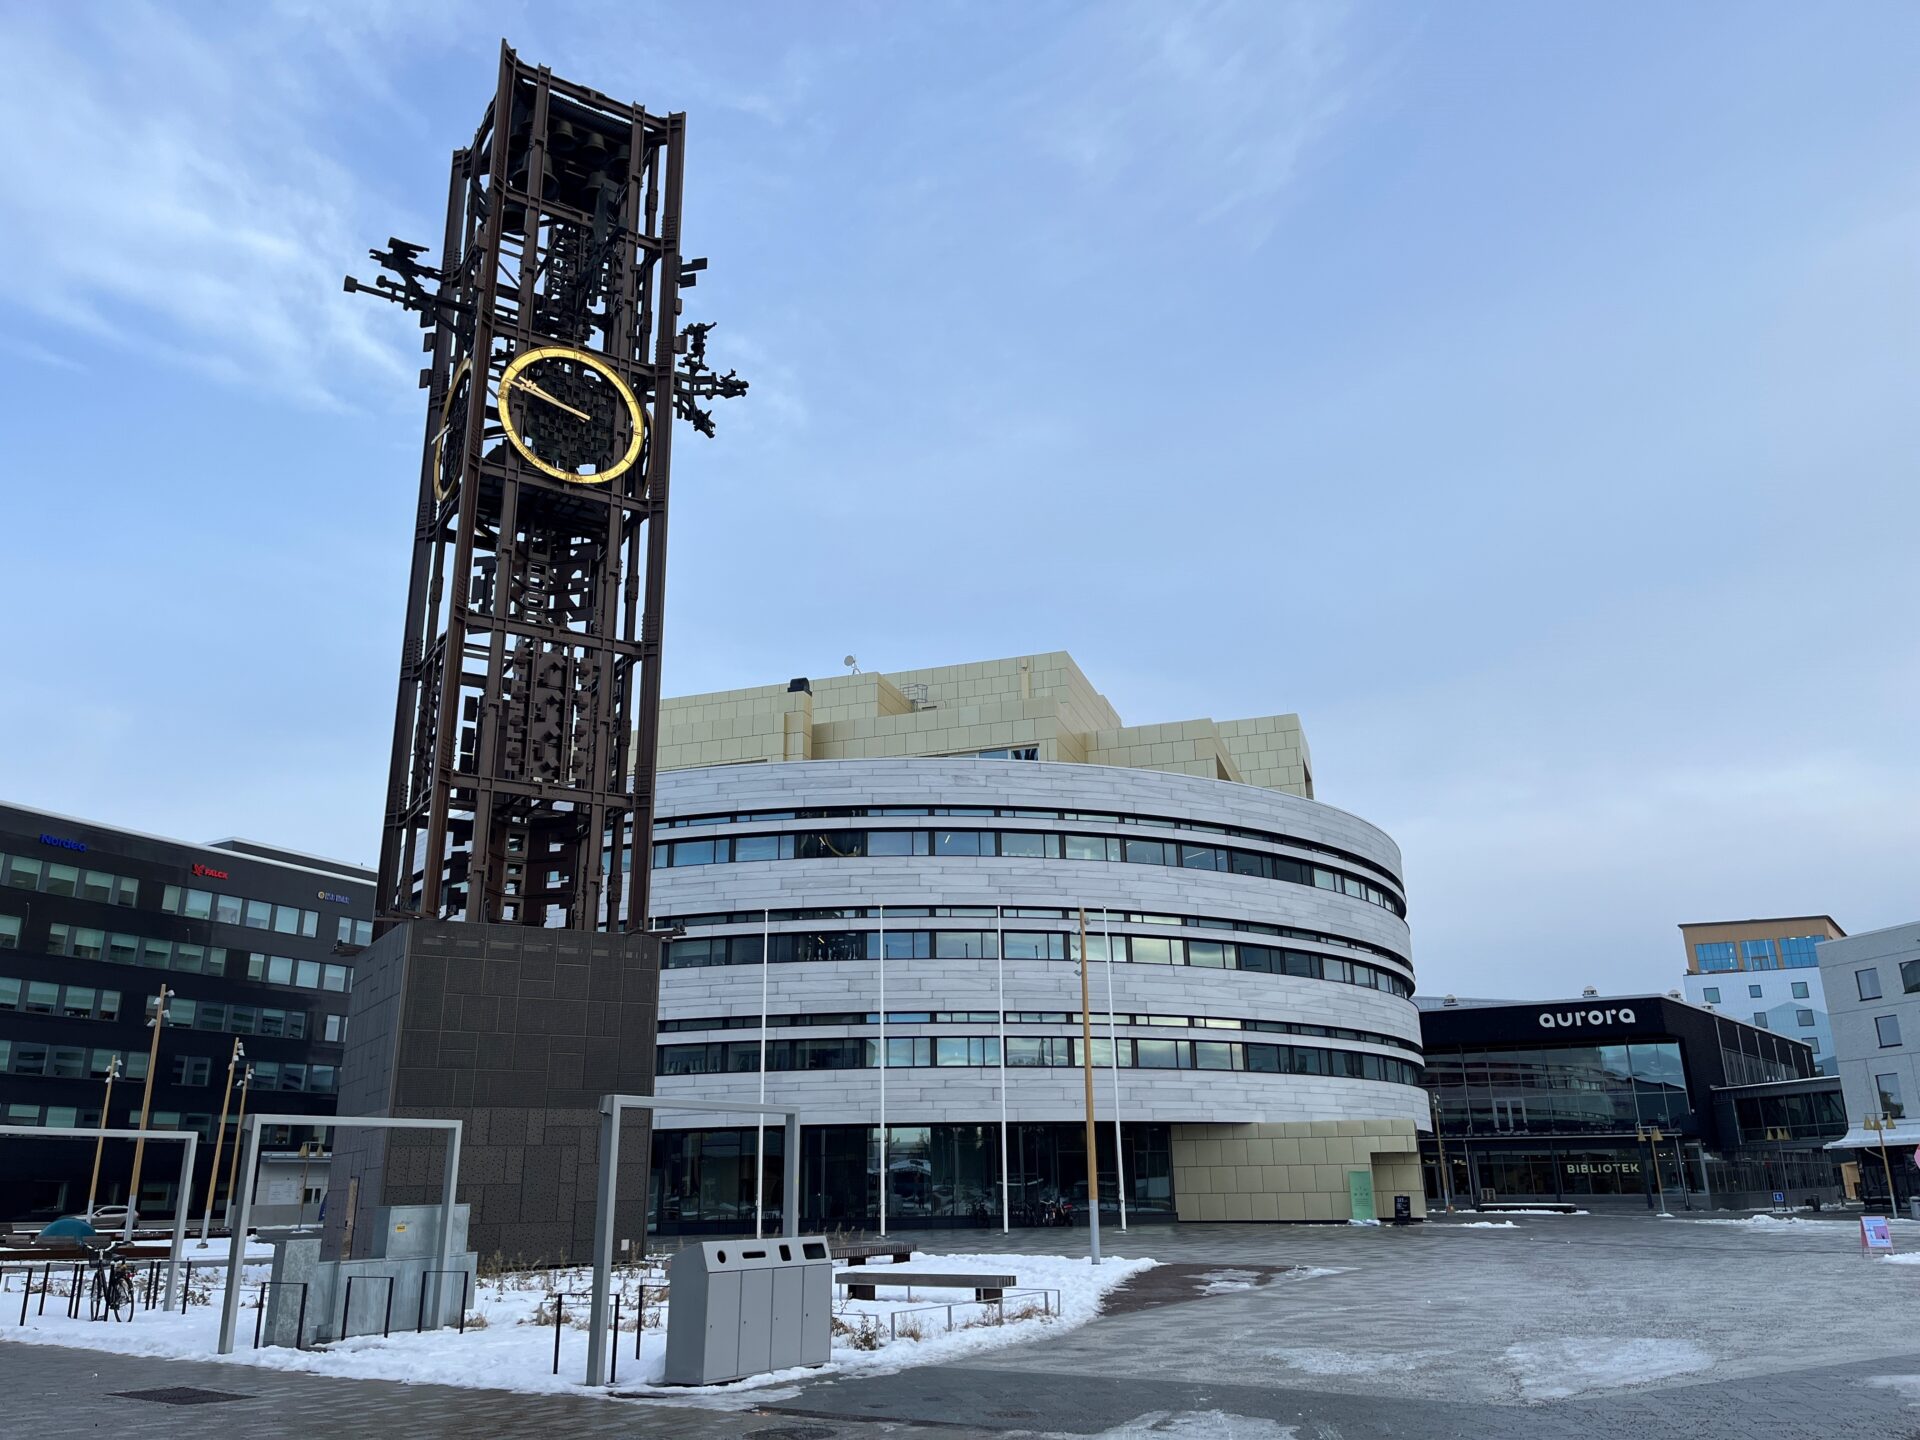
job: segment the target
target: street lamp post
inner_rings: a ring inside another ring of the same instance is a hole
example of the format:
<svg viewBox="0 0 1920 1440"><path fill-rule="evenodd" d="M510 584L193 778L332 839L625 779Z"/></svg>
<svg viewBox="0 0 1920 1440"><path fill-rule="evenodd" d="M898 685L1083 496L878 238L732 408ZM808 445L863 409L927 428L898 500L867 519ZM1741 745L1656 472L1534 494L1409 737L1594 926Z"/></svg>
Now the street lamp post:
<svg viewBox="0 0 1920 1440"><path fill-rule="evenodd" d="M1647 1145L1658 1193L1658 1214L1662 1217L1671 1218L1664 1197L1664 1187L1660 1167L1658 1145L1665 1137L1663 1131L1658 1127L1636 1126L1636 1137Z"/></svg>
<svg viewBox="0 0 1920 1440"><path fill-rule="evenodd" d="M1886 1137L1887 1129L1897 1128L1897 1120L1890 1119L1882 1112L1871 1112L1863 1120L1863 1128L1875 1131L1880 1136L1880 1148L1888 1189L1888 1216L1893 1217L1896 1204L1892 1171Z"/></svg>
<svg viewBox="0 0 1920 1440"><path fill-rule="evenodd" d="M232 1046L219 1124L216 1134L216 1146L210 1170L199 1248L207 1248L211 1214L214 1202L222 1153L226 1120L233 1093L236 1066L246 1053L240 1039L236 1037Z"/></svg>
<svg viewBox="0 0 1920 1440"><path fill-rule="evenodd" d="M169 1000L175 998L163 981L157 996L153 1017L148 1024L153 1031L139 1123L130 1189L122 1238L131 1241L134 1216L140 1197L140 1185L144 1154L145 1134L148 1127L151 1098L155 1075L160 1038L167 1017ZM176 1198L176 1205L190 1202L190 1197L182 1195Z"/></svg>
<svg viewBox="0 0 1920 1440"><path fill-rule="evenodd" d="M100 1127L101 1132L96 1141L96 1150L85 1213L90 1220L94 1210L104 1145L105 1131L108 1126L112 1087L121 1070L121 1058L116 1052L111 1058L106 1076Z"/></svg>
<svg viewBox="0 0 1920 1440"><path fill-rule="evenodd" d="M248 1063L242 1075L240 1087L240 1102L236 1125L236 1144L230 1159L226 1204L222 1217L231 1223L238 1163L243 1145L239 1142L243 1131L248 1094L254 1067Z"/></svg>

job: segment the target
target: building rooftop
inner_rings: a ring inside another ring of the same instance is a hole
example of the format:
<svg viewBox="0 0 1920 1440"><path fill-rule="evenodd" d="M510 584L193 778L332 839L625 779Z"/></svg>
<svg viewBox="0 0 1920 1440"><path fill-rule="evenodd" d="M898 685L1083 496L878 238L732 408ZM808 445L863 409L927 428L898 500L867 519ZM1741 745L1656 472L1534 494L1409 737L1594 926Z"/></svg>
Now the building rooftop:
<svg viewBox="0 0 1920 1440"><path fill-rule="evenodd" d="M362 883L375 883L378 873L369 867L243 839L231 838L213 841L195 841L138 831L122 825L64 814L13 802L3 802L5 808L61 825L81 826L189 849L219 851L258 862L324 874Z"/></svg>
<svg viewBox="0 0 1920 1440"><path fill-rule="evenodd" d="M1771 926L1786 925L1804 921L1823 922L1843 938L1847 933L1830 915L1818 914L1814 915L1797 915L1697 922L1681 922L1679 926L1683 932L1704 929L1716 929L1740 926Z"/></svg>
<svg viewBox="0 0 1920 1440"><path fill-rule="evenodd" d="M1312 799L1311 755L1297 714L1222 720L1205 717L1129 727L1067 652L1059 651L916 670L796 678L780 684L670 698L661 704L658 764L661 771L734 764L844 759L954 756L1099 764L1182 773L1254 785Z"/></svg>

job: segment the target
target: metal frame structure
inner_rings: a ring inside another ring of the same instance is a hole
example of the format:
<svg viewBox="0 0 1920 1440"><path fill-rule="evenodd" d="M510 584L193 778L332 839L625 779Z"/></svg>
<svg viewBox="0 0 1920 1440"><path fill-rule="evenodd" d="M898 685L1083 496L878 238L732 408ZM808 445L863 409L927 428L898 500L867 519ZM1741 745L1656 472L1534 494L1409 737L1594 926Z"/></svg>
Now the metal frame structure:
<svg viewBox="0 0 1920 1440"><path fill-rule="evenodd" d="M191 1202L192 1173L199 1137L195 1132L179 1130L142 1130L119 1128L0 1125L0 1136L11 1135L38 1138L63 1137L94 1139L102 1137L141 1140L149 1142L184 1141L181 1177L175 1208L174 1226L169 1253L164 1310L174 1309L177 1273L184 1241L187 1209ZM138 1195L129 1195L129 1219L138 1206ZM302 1117L299 1123L309 1123L312 1117Z"/></svg>
<svg viewBox="0 0 1920 1440"><path fill-rule="evenodd" d="M659 698L671 442L675 415L712 434L711 414L698 401L744 394L746 382L705 366L706 325L679 326L680 292L706 264L680 254L685 116L651 114L527 64L503 44L495 95L470 146L453 154L441 265L422 263L423 248L396 240L372 256L392 275L345 285L418 311L431 361L420 377L429 398L380 869L379 914L616 931L645 924ZM536 458L508 413L516 374L545 354L561 356L554 386L577 383L569 404L536 385L531 392L604 429L606 457L633 456L630 466L604 465L604 481ZM632 400L598 411L597 403L622 391Z"/></svg>
<svg viewBox="0 0 1920 1440"><path fill-rule="evenodd" d="M799 1234L800 1186L800 1111L792 1107L722 1101L702 1101L683 1098L609 1094L600 1098L599 1182L597 1188L587 1376L588 1385L608 1384L609 1351L607 1329L611 1287L620 1124L626 1110L678 1110L725 1114L779 1115L785 1118L782 1234L790 1238ZM762 1183L756 1172L756 1189Z"/></svg>
<svg viewBox="0 0 1920 1440"><path fill-rule="evenodd" d="M248 1223L260 1152L259 1139L261 1125L310 1125L316 1117L285 1114L257 1114L247 1116L236 1142L242 1146L241 1169L244 1179L238 1190L239 1202L237 1213L230 1208L230 1243L217 1354L225 1355L233 1352ZM451 1236L464 1121L450 1119L322 1116L328 1128L402 1130L442 1130L448 1132L448 1149L442 1188L441 1217L437 1253L442 1276L435 1281L438 1290L451 1255Z"/></svg>

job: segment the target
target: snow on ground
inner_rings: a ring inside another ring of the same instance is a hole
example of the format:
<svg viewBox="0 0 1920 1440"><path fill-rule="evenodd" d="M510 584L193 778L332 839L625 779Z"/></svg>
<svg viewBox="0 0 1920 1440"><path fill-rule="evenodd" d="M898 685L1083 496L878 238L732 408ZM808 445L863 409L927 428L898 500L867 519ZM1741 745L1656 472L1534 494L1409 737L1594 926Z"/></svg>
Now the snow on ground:
<svg viewBox="0 0 1920 1440"><path fill-rule="evenodd" d="M498 1277L478 1286L465 1335L455 1330L353 1337L312 1351L270 1346L252 1351L255 1291L243 1295L235 1355L216 1358L223 1277L195 1275L196 1303L185 1312L141 1311L128 1323L67 1319L58 1274L44 1314L29 1313L26 1326L16 1327L20 1278L9 1275L0 1291L0 1339L172 1358L218 1359L274 1369L517 1391L595 1393L585 1388L587 1300L570 1300L562 1318L559 1372L553 1373L555 1327L547 1299L549 1290L585 1291L592 1272L577 1269ZM1104 1264L1050 1255L916 1254L912 1257L946 1271L1014 1273L1022 1290L1058 1289L1060 1314L1044 1316L1039 1296L1008 1295L1001 1325L996 1307L974 1303L971 1292L914 1289L912 1301L885 1288L886 1265L870 1267L886 1298L871 1302L836 1299L831 1363L825 1367L783 1371L722 1387L664 1389L665 1394L693 1396L792 1382L832 1372L878 1374L1034 1340L1084 1324L1098 1314L1106 1294L1158 1261L1109 1257ZM644 1285L631 1277L625 1281L617 1386L624 1392L647 1391L663 1380L667 1309L660 1275L644 1282L646 1321L635 1361L635 1318ZM249 1285L266 1278L266 1267L248 1267Z"/></svg>
<svg viewBox="0 0 1920 1440"><path fill-rule="evenodd" d="M1566 1211L1542 1209L1512 1208L1503 1207L1495 1211L1487 1212L1509 1215L1548 1216L1552 1217L1587 1216L1592 1212L1582 1210Z"/></svg>
<svg viewBox="0 0 1920 1440"><path fill-rule="evenodd" d="M1524 1397L1529 1400L1558 1399L1597 1390L1637 1385L1709 1369L1716 1363L1710 1353L1692 1342L1673 1338L1569 1337L1540 1342L1511 1345L1502 1354Z"/></svg>
<svg viewBox="0 0 1920 1440"><path fill-rule="evenodd" d="M1859 1215L1840 1214L1833 1219L1816 1219L1762 1213L1743 1218L1691 1219L1685 1222L1700 1225L1733 1226L1753 1233L1794 1233L1832 1237L1838 1234L1857 1236ZM1920 1222L1904 1219L1895 1219L1892 1225L1901 1230L1920 1228Z"/></svg>
<svg viewBox="0 0 1920 1440"><path fill-rule="evenodd" d="M1505 1221L1481 1221L1452 1224L1442 1224L1435 1227L1442 1230L1461 1229L1519 1229L1515 1221L1507 1220Z"/></svg>
<svg viewBox="0 0 1920 1440"><path fill-rule="evenodd" d="M1161 1440L1295 1440L1299 1433L1297 1427L1262 1418L1250 1417L1214 1410L1202 1412L1148 1412L1123 1425L1101 1432L1089 1440Z"/></svg>
<svg viewBox="0 0 1920 1440"><path fill-rule="evenodd" d="M1279 1348L1262 1351L1264 1355L1294 1369L1316 1376L1345 1376L1368 1375L1391 1371L1410 1371L1420 1368L1423 1362L1440 1354L1435 1351L1406 1351L1392 1352L1376 1351L1354 1352L1309 1347L1305 1348Z"/></svg>
<svg viewBox="0 0 1920 1440"><path fill-rule="evenodd" d="M1883 1254L1879 1257L1883 1262L1901 1265L1920 1265L1920 1251L1913 1252Z"/></svg>

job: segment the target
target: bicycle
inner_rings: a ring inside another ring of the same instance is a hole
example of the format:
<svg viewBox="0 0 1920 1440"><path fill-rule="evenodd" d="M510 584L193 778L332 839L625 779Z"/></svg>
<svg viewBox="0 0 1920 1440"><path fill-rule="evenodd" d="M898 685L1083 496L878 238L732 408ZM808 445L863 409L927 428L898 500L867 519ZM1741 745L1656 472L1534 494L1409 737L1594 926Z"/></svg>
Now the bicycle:
<svg viewBox="0 0 1920 1440"><path fill-rule="evenodd" d="M109 1241L102 1245L88 1247L92 1252L90 1293L91 1319L98 1322L109 1318L130 1323L135 1313L135 1280L132 1264L118 1256L118 1242Z"/></svg>

